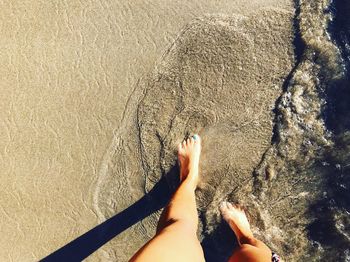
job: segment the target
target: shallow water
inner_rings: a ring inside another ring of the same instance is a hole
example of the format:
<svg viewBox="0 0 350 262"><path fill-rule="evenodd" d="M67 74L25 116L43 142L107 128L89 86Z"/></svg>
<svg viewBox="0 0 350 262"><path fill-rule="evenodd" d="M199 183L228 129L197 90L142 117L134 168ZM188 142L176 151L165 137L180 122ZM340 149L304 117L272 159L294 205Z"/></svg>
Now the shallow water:
<svg viewBox="0 0 350 262"><path fill-rule="evenodd" d="M314 2L302 1L296 3L297 12L296 29L297 54L300 54L295 67L288 82L284 93L277 102L275 124L275 131L271 147L256 170L256 190L259 201L268 206L273 205L271 212L273 224L282 230L285 240L280 245L280 249L289 260L311 259L313 261L349 261L350 234L349 197L349 126L349 56L349 23L348 16L349 4L344 1L312 1ZM263 179L272 172L278 176L270 181Z"/></svg>
<svg viewBox="0 0 350 262"><path fill-rule="evenodd" d="M333 146L325 149L324 154L317 168L322 170L324 177L324 189L323 198L316 201L311 207L311 216L317 218L308 227L310 238L315 241L315 246L321 250L320 255L324 260L331 260L337 258L342 261L350 261L350 203L349 199L350 193L350 105L350 70L349 72L350 52L349 46L350 40L350 21L348 15L350 11L350 3L347 1L333 1L328 8L333 18L327 28L331 38L338 48L340 55L339 64L342 68L341 73L341 77L329 83L324 93L324 97L327 103L323 110L323 116L328 131L332 133Z"/></svg>

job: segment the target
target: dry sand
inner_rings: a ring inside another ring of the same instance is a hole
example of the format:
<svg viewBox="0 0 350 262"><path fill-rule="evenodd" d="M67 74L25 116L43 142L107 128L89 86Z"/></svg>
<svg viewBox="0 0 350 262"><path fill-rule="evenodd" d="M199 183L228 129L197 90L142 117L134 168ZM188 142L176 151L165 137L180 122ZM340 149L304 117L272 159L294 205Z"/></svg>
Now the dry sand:
<svg viewBox="0 0 350 262"><path fill-rule="evenodd" d="M132 3L119 1L64 1L60 2L2 1L0 10L1 24L0 56L1 94L0 112L1 126L0 140L2 177L0 261L35 261L47 255L96 225L101 217L111 215L106 211L96 209L96 205L109 206L111 199L105 196L106 205L95 187L100 181L101 169L113 143L120 134L120 130L134 132L133 105L138 105L142 125L143 155L153 171L147 177L151 188L159 173L159 167L154 153L161 149L153 141L156 131L162 137L167 133L164 168L168 168L174 159L170 148L187 132L199 131L208 142L204 151L210 161L209 138L216 137L220 145L229 137L233 139L224 148L240 145L240 152L215 152L228 161L241 161L243 166L232 167L232 174L242 172L242 182L259 161L271 138L272 118L271 110L281 91L281 85L292 66L292 49L291 36L293 11L290 1L203 1L191 2L185 1L145 1ZM121 210L143 193L135 186L135 191L114 210ZM136 92L125 111L128 98L134 90L148 91L140 104ZM174 109L182 112L169 132L168 117L174 117ZM188 47L192 53L205 51L209 56L192 57L182 49ZM265 15L259 14L249 20L249 13L257 11L265 7ZM244 146L250 136L255 147L248 149ZM214 196L212 191L203 190L203 199ZM127 156L132 155L133 147L131 143L129 149ZM181 31L186 25L189 29L187 34ZM179 91L179 78L184 88ZM156 110L163 110L164 119ZM99 256L93 255L90 260L97 260ZM200 98L194 103L190 100L194 97ZM156 129L152 121L160 123ZM208 176L207 184L211 183L212 177ZM208 18L194 19L209 14ZM227 67L226 59L233 65ZM241 76L235 73L243 69ZM206 40L205 31L210 34Z"/></svg>

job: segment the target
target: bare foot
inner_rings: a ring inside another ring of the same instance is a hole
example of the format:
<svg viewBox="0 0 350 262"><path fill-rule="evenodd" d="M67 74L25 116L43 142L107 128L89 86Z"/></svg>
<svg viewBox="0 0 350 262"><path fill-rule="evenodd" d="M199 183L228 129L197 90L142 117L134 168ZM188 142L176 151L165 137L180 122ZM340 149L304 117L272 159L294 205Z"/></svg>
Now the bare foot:
<svg viewBox="0 0 350 262"><path fill-rule="evenodd" d="M229 225L234 232L240 244L244 243L248 240L254 238L247 218L245 212L240 205L233 205L230 203L225 201L223 202L222 202L220 206L220 210L222 215L225 220Z"/></svg>
<svg viewBox="0 0 350 262"><path fill-rule="evenodd" d="M180 180L181 182L188 178L193 185L195 189L198 183L199 177L198 173L199 171L199 161L201 149L201 140L199 135L195 135L183 141L183 142L178 145L178 158L180 166Z"/></svg>

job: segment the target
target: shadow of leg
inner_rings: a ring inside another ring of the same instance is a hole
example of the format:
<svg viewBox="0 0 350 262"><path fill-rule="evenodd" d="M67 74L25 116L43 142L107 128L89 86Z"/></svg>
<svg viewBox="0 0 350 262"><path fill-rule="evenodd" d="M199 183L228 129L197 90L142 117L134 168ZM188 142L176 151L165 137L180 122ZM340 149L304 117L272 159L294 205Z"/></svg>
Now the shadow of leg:
<svg viewBox="0 0 350 262"><path fill-rule="evenodd" d="M201 243L204 251L206 262L227 262L229 258L232 254L234 249L238 246L238 243L234 233L227 223L221 222L217 227L211 234L205 236L205 237Z"/></svg>
<svg viewBox="0 0 350 262"><path fill-rule="evenodd" d="M125 230L148 216L154 212L164 207L169 201L175 187L171 186L169 188L169 183L172 185L178 176L178 166L174 166L167 174L163 176L150 192L143 197L131 206L102 223L64 246L41 260L42 261L81 261L87 257L113 238Z"/></svg>

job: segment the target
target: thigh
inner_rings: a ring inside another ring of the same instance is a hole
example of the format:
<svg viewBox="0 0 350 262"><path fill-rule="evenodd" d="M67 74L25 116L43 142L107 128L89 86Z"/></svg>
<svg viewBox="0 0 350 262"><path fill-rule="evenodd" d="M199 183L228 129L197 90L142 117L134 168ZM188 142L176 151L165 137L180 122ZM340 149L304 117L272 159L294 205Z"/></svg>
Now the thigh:
<svg viewBox="0 0 350 262"><path fill-rule="evenodd" d="M249 262L271 262L272 252L264 248L258 247L253 246L248 244L243 244L235 250L232 256L230 257L229 262L238 262L242 261Z"/></svg>
<svg viewBox="0 0 350 262"><path fill-rule="evenodd" d="M165 228L160 232L151 240L135 254L131 261L140 261L144 262L151 261L159 262L166 261L197 262L201 262L205 261L203 251L195 233L192 229L186 227L186 225L182 225L181 222L176 222Z"/></svg>

